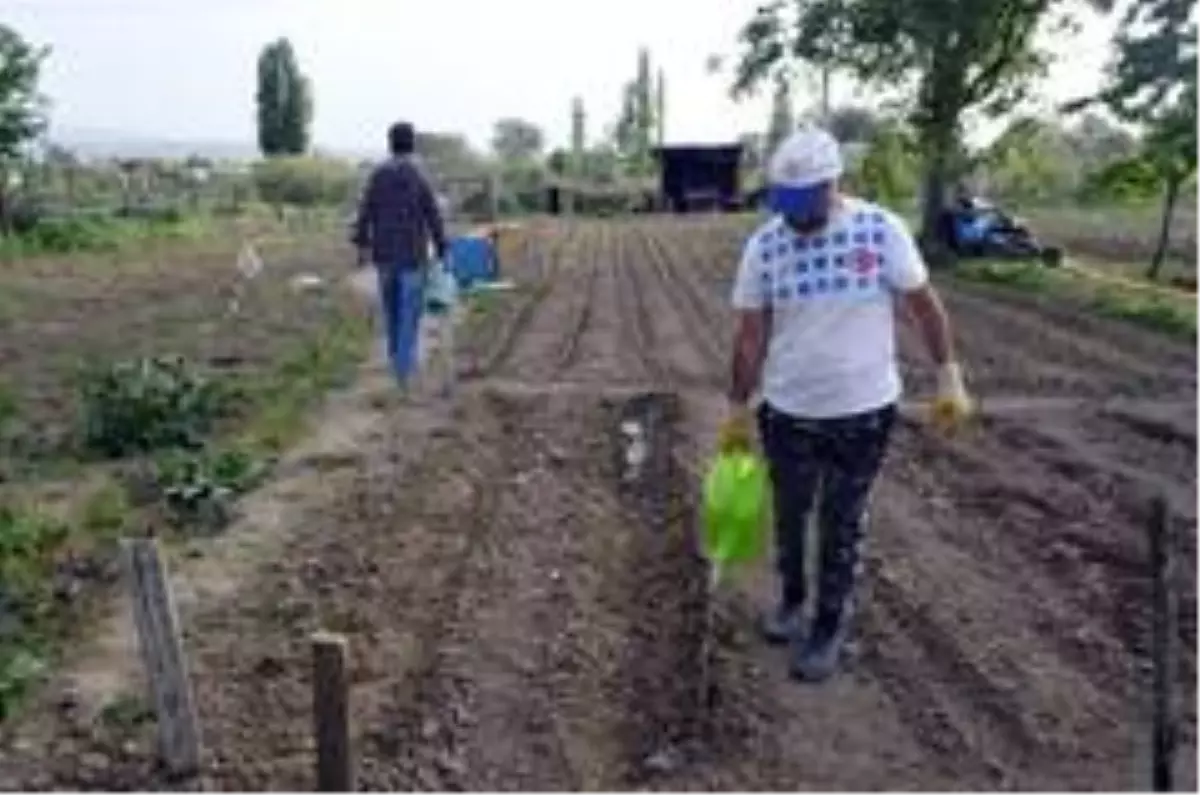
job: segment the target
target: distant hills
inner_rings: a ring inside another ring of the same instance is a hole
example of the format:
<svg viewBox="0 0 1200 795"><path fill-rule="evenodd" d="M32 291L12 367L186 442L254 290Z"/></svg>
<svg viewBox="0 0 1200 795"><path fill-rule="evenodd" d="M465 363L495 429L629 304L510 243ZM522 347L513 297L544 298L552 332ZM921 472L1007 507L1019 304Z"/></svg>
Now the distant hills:
<svg viewBox="0 0 1200 795"><path fill-rule="evenodd" d="M83 159L139 158L150 159L185 159L192 154L214 160L254 160L259 156L256 144L252 141L188 140L175 140L141 136L98 128L56 127L51 129L47 137L50 142L74 152ZM377 153L357 152L345 150L323 150L333 155L355 160L374 157Z"/></svg>

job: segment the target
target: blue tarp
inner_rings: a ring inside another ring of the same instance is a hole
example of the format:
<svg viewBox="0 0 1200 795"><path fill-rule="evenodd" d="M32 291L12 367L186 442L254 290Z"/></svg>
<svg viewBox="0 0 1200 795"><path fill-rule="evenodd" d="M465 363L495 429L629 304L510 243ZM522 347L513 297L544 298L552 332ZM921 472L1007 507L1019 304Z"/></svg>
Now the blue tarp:
<svg viewBox="0 0 1200 795"><path fill-rule="evenodd" d="M461 287L466 288L478 282L493 281L496 276L496 258L491 239L484 237L470 236L454 237L449 242L448 256L450 269Z"/></svg>

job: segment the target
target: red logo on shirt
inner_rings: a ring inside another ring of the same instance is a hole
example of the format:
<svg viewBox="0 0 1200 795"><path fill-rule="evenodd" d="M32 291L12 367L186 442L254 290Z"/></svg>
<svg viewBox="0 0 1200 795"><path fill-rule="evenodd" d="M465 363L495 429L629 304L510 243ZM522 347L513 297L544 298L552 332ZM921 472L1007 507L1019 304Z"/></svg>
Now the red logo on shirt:
<svg viewBox="0 0 1200 795"><path fill-rule="evenodd" d="M878 266L878 256L872 251L866 248L858 248L853 252L855 271L861 275L867 275L874 271Z"/></svg>

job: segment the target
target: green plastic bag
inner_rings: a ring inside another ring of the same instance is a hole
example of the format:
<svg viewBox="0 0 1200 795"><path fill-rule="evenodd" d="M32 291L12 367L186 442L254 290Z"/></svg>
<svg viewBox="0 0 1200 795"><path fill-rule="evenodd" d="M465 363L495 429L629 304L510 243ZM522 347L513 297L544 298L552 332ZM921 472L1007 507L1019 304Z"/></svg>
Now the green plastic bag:
<svg viewBox="0 0 1200 795"><path fill-rule="evenodd" d="M716 576L736 564L750 562L762 554L764 535L770 511L771 489L766 465L758 455L750 452L717 453L704 480L703 539L705 555L713 565Z"/></svg>

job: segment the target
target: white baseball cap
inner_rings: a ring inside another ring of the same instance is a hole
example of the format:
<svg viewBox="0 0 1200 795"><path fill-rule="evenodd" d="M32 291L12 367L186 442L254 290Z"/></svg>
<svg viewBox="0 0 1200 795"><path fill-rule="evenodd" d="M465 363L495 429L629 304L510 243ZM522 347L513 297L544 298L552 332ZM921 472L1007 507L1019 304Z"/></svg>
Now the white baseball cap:
<svg viewBox="0 0 1200 795"><path fill-rule="evenodd" d="M784 214L806 215L821 196L827 184L841 176L843 167L840 145L831 134L817 127L805 127L791 134L778 145L768 164L768 204L771 210Z"/></svg>

